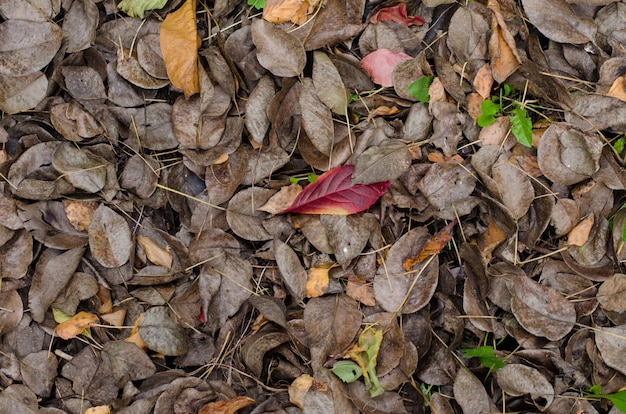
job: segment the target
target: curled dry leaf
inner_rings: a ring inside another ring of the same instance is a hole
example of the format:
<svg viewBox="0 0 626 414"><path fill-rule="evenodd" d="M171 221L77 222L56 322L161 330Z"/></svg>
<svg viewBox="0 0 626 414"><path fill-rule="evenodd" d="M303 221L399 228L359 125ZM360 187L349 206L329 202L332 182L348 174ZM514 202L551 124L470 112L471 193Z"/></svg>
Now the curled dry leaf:
<svg viewBox="0 0 626 414"><path fill-rule="evenodd" d="M194 94L200 92L198 65L198 50L200 43L197 32L196 23L196 0L187 0L178 10L167 15L160 27L160 43L161 51L168 75L173 85L183 90L186 98L190 97Z"/></svg>
<svg viewBox="0 0 626 414"><path fill-rule="evenodd" d="M160 246L152 239L148 237L144 236L137 236L136 238L137 242L141 247L144 251L147 257L150 261L156 265L165 267L168 271L172 268L173 257L169 245L164 248Z"/></svg>

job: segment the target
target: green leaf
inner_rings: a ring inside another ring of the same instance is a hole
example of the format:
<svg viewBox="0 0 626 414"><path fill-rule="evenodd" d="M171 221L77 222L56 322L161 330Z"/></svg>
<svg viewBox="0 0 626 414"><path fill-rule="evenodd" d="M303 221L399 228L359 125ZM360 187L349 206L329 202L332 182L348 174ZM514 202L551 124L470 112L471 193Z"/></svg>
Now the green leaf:
<svg viewBox="0 0 626 414"><path fill-rule="evenodd" d="M350 383L355 381L362 376L362 371L358 364L352 361L345 360L341 360L334 363L331 371L345 383Z"/></svg>
<svg viewBox="0 0 626 414"><path fill-rule="evenodd" d="M624 136L622 136L614 142L613 145L614 150L619 154L621 154L624 150L626 143L626 137Z"/></svg>
<svg viewBox="0 0 626 414"><path fill-rule="evenodd" d="M503 87L503 92L504 90L503 96L507 97L511 95L510 94L514 92L515 90L514 88L507 84L504 84Z"/></svg>
<svg viewBox="0 0 626 414"><path fill-rule="evenodd" d="M118 8L127 14L131 17L135 17L144 18L144 12L147 10L151 10L160 9L164 7L168 0L123 0L118 4Z"/></svg>
<svg viewBox="0 0 626 414"><path fill-rule="evenodd" d="M307 180L310 182L308 183L312 183L316 182L317 178L318 178L317 174L311 173L309 175L308 173Z"/></svg>
<svg viewBox="0 0 626 414"><path fill-rule="evenodd" d="M624 226L622 230L622 241L625 242L626 242L626 223L625 221Z"/></svg>
<svg viewBox="0 0 626 414"><path fill-rule="evenodd" d="M621 412L626 413L626 389L615 393L609 394L602 394L602 389L601 385L597 384L589 388L585 394L588 396L607 399L613 403L615 407L619 409Z"/></svg>
<svg viewBox="0 0 626 414"><path fill-rule="evenodd" d="M345 356L354 361L361 368L366 388L369 391L372 398L376 397L384 393L384 389L380 383L376 375L376 368L377 358L383 336L383 331L378 329L368 327L359 335L358 344L349 349Z"/></svg>
<svg viewBox="0 0 626 414"><path fill-rule="evenodd" d="M516 108L511 111L514 115L510 118L512 126L511 129L518 142L527 147L532 147L532 123L531 119L526 116L526 109Z"/></svg>
<svg viewBox="0 0 626 414"><path fill-rule="evenodd" d="M596 384L589 388L587 391L592 394L598 395L602 393L602 386L598 384Z"/></svg>
<svg viewBox="0 0 626 414"><path fill-rule="evenodd" d="M475 348L466 348L462 349L464 358L478 358L481 364L491 370L495 370L503 368L505 366L504 359L495 355L493 347L489 346L482 346Z"/></svg>
<svg viewBox="0 0 626 414"><path fill-rule="evenodd" d="M434 76L422 76L408 86L407 91L422 103L428 103L430 99L429 95L428 90L434 79Z"/></svg>
<svg viewBox="0 0 626 414"><path fill-rule="evenodd" d="M252 6L258 10L259 10L265 7L266 1L267 0L247 0L247 4L251 6Z"/></svg>
<svg viewBox="0 0 626 414"><path fill-rule="evenodd" d="M495 122L495 115L501 111L501 106L495 103L490 99L484 101L481 105L481 114L477 120L477 124L481 127L485 127L490 125Z"/></svg>

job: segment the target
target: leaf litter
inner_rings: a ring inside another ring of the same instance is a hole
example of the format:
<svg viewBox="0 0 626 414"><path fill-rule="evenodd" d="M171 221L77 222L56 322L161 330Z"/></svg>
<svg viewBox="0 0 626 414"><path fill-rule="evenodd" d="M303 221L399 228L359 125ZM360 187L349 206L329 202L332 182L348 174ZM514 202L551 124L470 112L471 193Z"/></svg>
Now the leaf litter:
<svg viewBox="0 0 626 414"><path fill-rule="evenodd" d="M205 5L194 1L38 2L16 0L0 3L0 142L0 270L0 412L236 413L339 412L345 413L624 412L626 313L624 263L626 255L624 81L625 9L620 1L566 2L562 0L382 2L326 0L221 1Z"/></svg>

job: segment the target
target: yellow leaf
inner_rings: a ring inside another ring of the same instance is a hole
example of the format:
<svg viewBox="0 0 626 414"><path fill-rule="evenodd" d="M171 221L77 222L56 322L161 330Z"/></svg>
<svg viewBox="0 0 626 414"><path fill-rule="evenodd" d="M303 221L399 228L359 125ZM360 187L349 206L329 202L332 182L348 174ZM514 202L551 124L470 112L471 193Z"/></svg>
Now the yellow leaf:
<svg viewBox="0 0 626 414"><path fill-rule="evenodd" d="M74 228L79 231L83 231L87 230L96 210L99 205L97 202L76 200L63 200L63 205L68 219Z"/></svg>
<svg viewBox="0 0 626 414"><path fill-rule="evenodd" d="M84 414L110 414L111 412L111 407L109 406L97 406L95 407L91 407L86 410L85 410Z"/></svg>
<svg viewBox="0 0 626 414"><path fill-rule="evenodd" d="M130 336L124 339L124 341L136 344L140 349L147 350L147 344L143 340L139 334L138 326L142 319L144 313L141 313L134 322L134 326L131 331Z"/></svg>
<svg viewBox="0 0 626 414"><path fill-rule="evenodd" d="M83 332L84 330L97 323L99 319L96 315L85 312L80 312L56 326L55 331L58 336L66 340L74 337Z"/></svg>
<svg viewBox="0 0 626 414"><path fill-rule="evenodd" d="M240 396L232 399L228 401L220 401L212 402L207 404L199 410L198 414L234 414L240 409L255 403L257 402L253 399L245 396Z"/></svg>
<svg viewBox="0 0 626 414"><path fill-rule="evenodd" d="M161 25L160 32L160 47L167 71L168 76L173 85L183 90L186 99L200 91L198 61L198 49L201 42L197 34L196 19L196 0L187 0L177 11L168 14Z"/></svg>
<svg viewBox="0 0 626 414"><path fill-rule="evenodd" d="M138 244L141 246L149 260L156 265L171 269L172 265L173 258L171 252L166 248L162 248L155 242L151 238L144 236L137 236L136 239Z"/></svg>
<svg viewBox="0 0 626 414"><path fill-rule="evenodd" d="M318 262L309 271L306 286L306 297L317 297L321 296L327 292L329 287L329 270L336 265L334 263Z"/></svg>
<svg viewBox="0 0 626 414"><path fill-rule="evenodd" d="M290 402L301 409L304 409L304 402L306 395L311 387L313 382L313 378L307 374L303 374L296 378L288 388L289 400Z"/></svg>

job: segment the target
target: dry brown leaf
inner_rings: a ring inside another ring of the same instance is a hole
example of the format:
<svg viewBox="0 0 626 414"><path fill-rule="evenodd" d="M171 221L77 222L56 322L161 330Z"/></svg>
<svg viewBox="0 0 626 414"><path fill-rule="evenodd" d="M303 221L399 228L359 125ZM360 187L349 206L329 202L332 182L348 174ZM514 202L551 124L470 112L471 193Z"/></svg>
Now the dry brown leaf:
<svg viewBox="0 0 626 414"><path fill-rule="evenodd" d="M616 79L607 93L608 96L614 97L623 101L626 101L626 74L616 78Z"/></svg>
<svg viewBox="0 0 626 414"><path fill-rule="evenodd" d="M520 167L533 178L537 178L543 175L541 170L538 165L537 158L536 156L532 156L528 155L529 156L515 156L514 158L517 162Z"/></svg>
<svg viewBox="0 0 626 414"><path fill-rule="evenodd" d="M173 85L183 90L186 98L200 92L198 61L198 49L201 43L197 33L196 20L196 0L187 0L178 10L167 15L160 28L160 47L167 71L168 76Z"/></svg>
<svg viewBox="0 0 626 414"><path fill-rule="evenodd" d="M96 310L100 314L104 314L112 312L113 306L111 295L111 291L103 285L99 285L99 290L97 296L101 303L101 306Z"/></svg>
<svg viewBox="0 0 626 414"><path fill-rule="evenodd" d="M436 102L446 102L446 96L445 89L439 77L435 77L429 88L428 92L430 97L429 106Z"/></svg>
<svg viewBox="0 0 626 414"><path fill-rule="evenodd" d="M277 214L285 210L291 206L293 202L300 192L302 192L302 187L298 184L292 184L288 186L284 186L275 194L262 206L257 209L263 211L273 214Z"/></svg>
<svg viewBox="0 0 626 414"><path fill-rule="evenodd" d="M507 237L505 233L490 215L485 215L485 221L487 225L487 229L478 236L477 244L481 252L489 262L491 255L494 249L507 239Z"/></svg>
<svg viewBox="0 0 626 414"><path fill-rule="evenodd" d="M369 113L367 118L368 122L373 118L377 116L388 116L398 114L399 110L396 106L390 107L383 105L381 105Z"/></svg>
<svg viewBox="0 0 626 414"><path fill-rule="evenodd" d="M136 238L137 242L143 249L148 259L153 263L157 265L162 266L168 269L171 269L173 258L172 254L169 249L168 246L165 248L160 247L155 241L148 237L144 236L137 236Z"/></svg>
<svg viewBox="0 0 626 414"><path fill-rule="evenodd" d="M474 78L474 87L476 91L482 98L487 99L490 97L492 87L494 81L491 69L489 64L484 64L477 72Z"/></svg>
<svg viewBox="0 0 626 414"><path fill-rule="evenodd" d="M124 321L127 313L127 309L120 307L116 307L110 312L105 314L101 314L100 317L102 320L112 326L118 327L122 327L124 325Z"/></svg>
<svg viewBox="0 0 626 414"><path fill-rule="evenodd" d="M572 246L583 246L588 240L595 221L594 213L592 212L585 218L578 223L568 234L567 245Z"/></svg>
<svg viewBox="0 0 626 414"><path fill-rule="evenodd" d="M65 340L70 339L78 335L85 329L97 323L99 320L96 315L86 312L79 312L66 321L56 326L55 331L58 336Z"/></svg>
<svg viewBox="0 0 626 414"><path fill-rule="evenodd" d="M477 92L473 92L467 95L468 102L467 100L467 109L469 114L475 122L482 113L481 105L485 99Z"/></svg>
<svg viewBox="0 0 626 414"><path fill-rule="evenodd" d="M491 25L492 33L489 42L489 52L492 71L494 80L500 83L504 82L512 73L514 73L521 64L521 60L517 52L515 40L509 31L507 26L501 13L500 8L497 2L490 0L487 5L493 12L493 17Z"/></svg>
<svg viewBox="0 0 626 414"><path fill-rule="evenodd" d="M227 401L220 401L212 402L207 404L199 410L198 414L234 414L240 409L248 406L257 402L253 399L245 396L239 396Z"/></svg>

